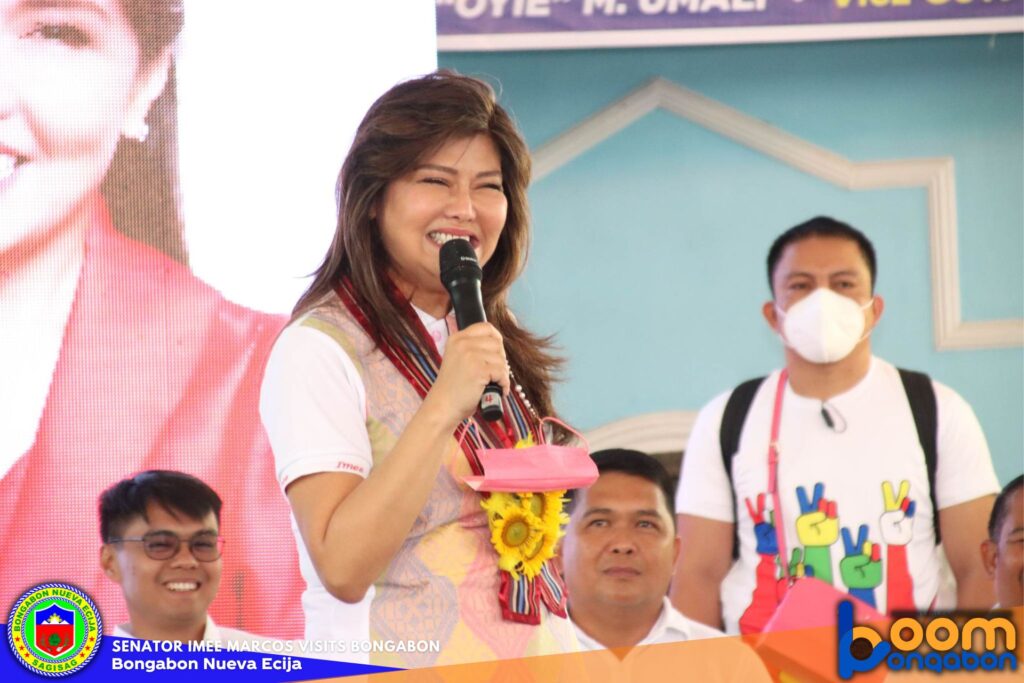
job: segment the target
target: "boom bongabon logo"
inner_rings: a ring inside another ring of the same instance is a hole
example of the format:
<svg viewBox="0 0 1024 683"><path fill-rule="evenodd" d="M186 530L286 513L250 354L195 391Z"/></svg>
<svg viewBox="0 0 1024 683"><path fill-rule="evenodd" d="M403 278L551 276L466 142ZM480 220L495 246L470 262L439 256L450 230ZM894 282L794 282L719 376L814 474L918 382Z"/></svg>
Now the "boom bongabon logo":
<svg viewBox="0 0 1024 683"><path fill-rule="evenodd" d="M837 624L838 646L838 674L844 680L849 680L854 674L872 671L882 663L892 671L921 670L939 673L950 671L1015 671L1018 667L1018 659L1014 653L1017 643L1016 627L1009 618L994 615L976 616L963 615L907 616L894 619L885 638L873 627L854 624L853 605L847 600L838 604ZM981 636L979 645L974 644L976 636Z"/></svg>

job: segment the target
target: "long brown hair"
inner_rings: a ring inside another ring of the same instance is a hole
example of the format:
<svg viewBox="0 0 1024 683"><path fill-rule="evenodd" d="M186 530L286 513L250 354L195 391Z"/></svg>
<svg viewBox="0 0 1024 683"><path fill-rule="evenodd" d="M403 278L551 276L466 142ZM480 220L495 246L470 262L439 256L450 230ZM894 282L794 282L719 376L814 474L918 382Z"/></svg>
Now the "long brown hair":
<svg viewBox="0 0 1024 683"><path fill-rule="evenodd" d="M373 103L359 126L336 183L338 217L335 235L324 261L315 272L314 281L294 307L293 319L311 310L327 296L343 276L350 278L358 300L376 334L375 341L401 346L402 338L416 338L409 324L388 295L389 258L373 215L389 183L409 172L449 140L481 134L489 135L500 152L503 189L508 201L507 219L492 257L483 268L482 294L488 321L501 333L514 375L541 416L554 415L551 399L551 386L563 361L552 353L551 338L538 337L519 326L508 308L508 289L524 268L531 235L526 192L532 168L527 147L509 114L497 103L493 89L484 81L442 70L395 86Z"/></svg>
<svg viewBox="0 0 1024 683"><path fill-rule="evenodd" d="M101 186L115 228L126 236L154 247L183 264L188 264L187 249L183 239L178 158L178 128L175 66L172 61L165 89L152 104L146 118L150 133L145 141L121 139ZM120 0L120 7L132 30L139 50L139 74L153 67L159 59L174 44L183 26L183 0Z"/></svg>

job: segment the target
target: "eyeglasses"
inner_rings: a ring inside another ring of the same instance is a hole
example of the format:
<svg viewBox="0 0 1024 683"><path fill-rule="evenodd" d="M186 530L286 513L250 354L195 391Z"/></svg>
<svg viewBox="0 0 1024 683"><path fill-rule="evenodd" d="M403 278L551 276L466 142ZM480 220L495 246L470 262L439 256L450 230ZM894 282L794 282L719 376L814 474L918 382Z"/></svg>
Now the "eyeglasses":
<svg viewBox="0 0 1024 683"><path fill-rule="evenodd" d="M156 560L165 560L176 556L183 540L177 534L167 531L151 531L138 538L120 538L110 539L108 543L140 542L147 557ZM222 538L211 532L199 532L186 541L191 553L196 560L203 562L211 562L220 559L224 543Z"/></svg>

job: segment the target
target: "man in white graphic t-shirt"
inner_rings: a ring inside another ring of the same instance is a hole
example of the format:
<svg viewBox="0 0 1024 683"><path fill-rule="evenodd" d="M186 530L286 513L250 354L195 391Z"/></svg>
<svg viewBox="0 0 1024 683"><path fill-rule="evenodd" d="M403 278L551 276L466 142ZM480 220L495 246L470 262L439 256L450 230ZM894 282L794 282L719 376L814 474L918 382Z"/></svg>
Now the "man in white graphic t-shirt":
<svg viewBox="0 0 1024 683"><path fill-rule="evenodd" d="M790 229L775 240L767 258L772 300L763 305L762 315L784 343L785 368L718 396L701 410L686 448L676 503L682 548L672 588L672 601L686 616L733 633L762 631L784 595L781 561L796 575L811 575L883 612L955 606L940 599L944 553L956 579L955 607L984 609L993 603L992 589L977 553L998 487L984 435L970 406L953 390L918 373L900 370L871 353L871 336L885 306L874 290L877 269L873 246L861 232L832 218L818 217ZM774 419L777 423L779 512L769 489L768 450ZM779 558L780 536L787 552Z"/></svg>

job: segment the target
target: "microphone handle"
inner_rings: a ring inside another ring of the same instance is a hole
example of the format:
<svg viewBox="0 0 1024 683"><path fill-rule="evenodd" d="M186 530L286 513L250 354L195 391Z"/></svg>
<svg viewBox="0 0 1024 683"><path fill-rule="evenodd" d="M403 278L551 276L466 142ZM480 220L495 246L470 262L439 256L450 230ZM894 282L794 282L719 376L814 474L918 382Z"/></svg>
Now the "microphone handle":
<svg viewBox="0 0 1024 683"><path fill-rule="evenodd" d="M483 307L481 291L478 282L464 281L453 285L449 289L458 329L464 329L469 326L486 320ZM490 382L486 386L482 394L479 405L481 414L485 420L494 422L503 418L502 395L501 386L494 382Z"/></svg>

